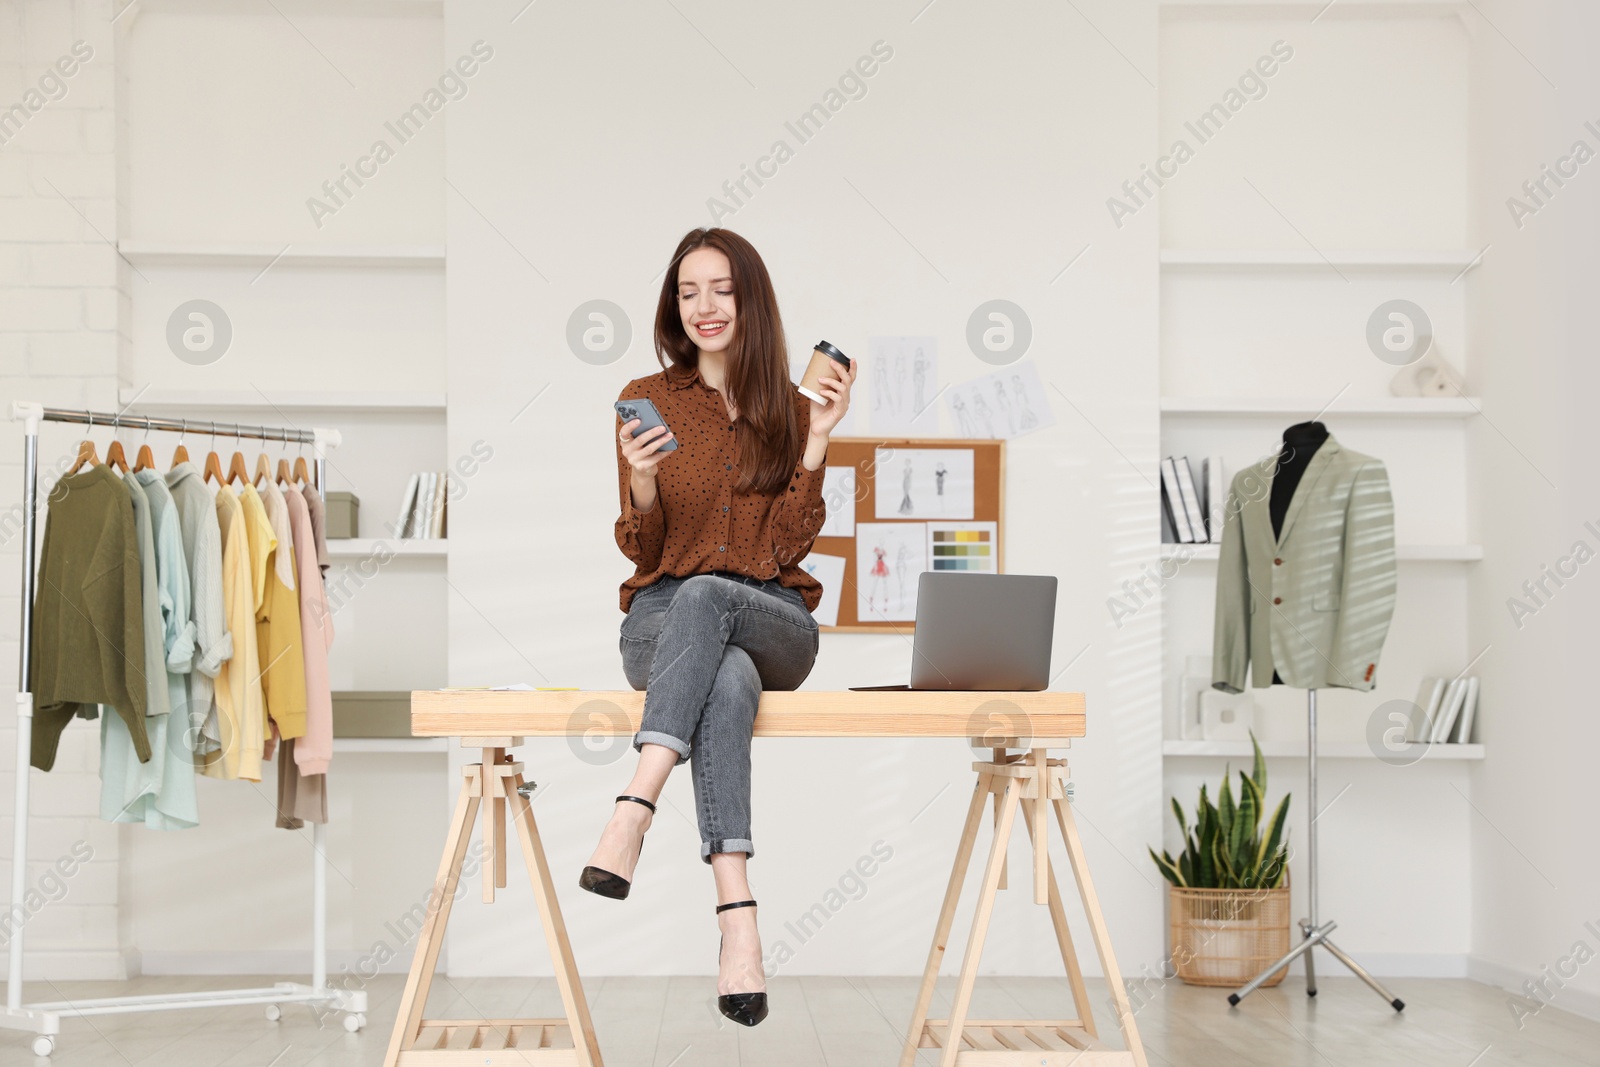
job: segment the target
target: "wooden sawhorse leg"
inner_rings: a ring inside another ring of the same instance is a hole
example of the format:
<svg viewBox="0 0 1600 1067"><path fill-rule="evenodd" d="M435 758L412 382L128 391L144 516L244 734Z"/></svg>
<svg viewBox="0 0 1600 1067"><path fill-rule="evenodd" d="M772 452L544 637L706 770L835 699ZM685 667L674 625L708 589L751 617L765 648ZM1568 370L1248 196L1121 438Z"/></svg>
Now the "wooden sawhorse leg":
<svg viewBox="0 0 1600 1067"><path fill-rule="evenodd" d="M972 764L978 776L898 1067L914 1067L918 1048L941 1048L940 1067L1027 1065L1034 1067L1148 1067L1087 866L1065 791L1066 760L1047 758L1047 749L1035 748L1024 756L1009 758L997 748L996 759ZM998 890L1003 886L1007 846L1020 807L1033 850L1035 903L1047 904L1078 1017L1058 1020L972 1019L967 1018L984 942ZM1047 847L1045 801L1054 806L1078 890L1116 1010L1125 1050L1110 1049L1098 1040L1089 1000ZM995 828L949 1019L928 1019L935 985L989 794L998 793Z"/></svg>
<svg viewBox="0 0 1600 1067"><path fill-rule="evenodd" d="M463 767L464 779L384 1062L384 1067L513 1067L543 1064L553 1067L604 1067L529 799L519 791L523 784L522 763L512 762L504 750L521 743L522 738L463 739L463 744L483 748L483 762ZM508 810L526 860L565 1013L564 1018L449 1020L423 1017L473 825L481 807L484 814L483 897L493 903L495 889L506 886L505 848Z"/></svg>

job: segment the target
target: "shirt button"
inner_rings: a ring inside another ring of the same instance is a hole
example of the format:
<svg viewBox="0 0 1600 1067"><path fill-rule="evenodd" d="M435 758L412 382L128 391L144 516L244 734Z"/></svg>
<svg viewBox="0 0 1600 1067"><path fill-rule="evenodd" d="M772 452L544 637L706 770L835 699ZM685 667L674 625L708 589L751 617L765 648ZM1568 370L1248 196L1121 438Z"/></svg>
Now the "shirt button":
<svg viewBox="0 0 1600 1067"><path fill-rule="evenodd" d="M731 470L731 464L725 464L725 469L727 470Z"/></svg>
<svg viewBox="0 0 1600 1067"><path fill-rule="evenodd" d="M1274 558L1274 565L1282 565L1283 561L1282 558Z"/></svg>
<svg viewBox="0 0 1600 1067"><path fill-rule="evenodd" d="M727 546L723 545L719 547L719 552L724 552Z"/></svg>
<svg viewBox="0 0 1600 1067"><path fill-rule="evenodd" d="M1275 597L1273 602L1276 606L1282 603L1282 597Z"/></svg>
<svg viewBox="0 0 1600 1067"><path fill-rule="evenodd" d="M726 505L725 504L722 508L722 512L727 512L730 508Z"/></svg>

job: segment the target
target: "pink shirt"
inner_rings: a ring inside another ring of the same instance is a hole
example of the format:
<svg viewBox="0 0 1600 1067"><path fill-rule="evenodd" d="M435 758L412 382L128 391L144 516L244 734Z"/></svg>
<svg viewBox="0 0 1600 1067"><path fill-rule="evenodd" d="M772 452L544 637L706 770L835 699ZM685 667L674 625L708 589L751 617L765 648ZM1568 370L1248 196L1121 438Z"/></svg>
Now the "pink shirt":
<svg viewBox="0 0 1600 1067"><path fill-rule="evenodd" d="M301 775L326 774L331 760L333 735L331 692L327 655L334 637L333 624L317 553L309 508L301 492L283 493L288 507L298 581L307 712L306 733L294 746L294 761Z"/></svg>

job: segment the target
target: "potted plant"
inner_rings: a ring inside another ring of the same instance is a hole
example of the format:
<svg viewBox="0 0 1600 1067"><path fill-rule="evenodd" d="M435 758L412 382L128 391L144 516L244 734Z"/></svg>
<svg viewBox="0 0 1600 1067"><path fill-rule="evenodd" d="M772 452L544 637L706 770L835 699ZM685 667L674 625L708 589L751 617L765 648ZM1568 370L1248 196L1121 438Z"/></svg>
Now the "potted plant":
<svg viewBox="0 0 1600 1067"><path fill-rule="evenodd" d="M1237 802L1230 786L1231 767L1227 769L1215 805L1202 784L1193 826L1176 797L1171 805L1184 839L1184 848L1175 860L1167 851L1150 855L1169 882L1171 954L1177 975L1189 984L1239 986L1289 951L1289 905L1287 833L1288 795L1267 816L1265 760L1252 731L1253 773L1240 772ZM1288 971L1284 966L1263 984L1276 986Z"/></svg>

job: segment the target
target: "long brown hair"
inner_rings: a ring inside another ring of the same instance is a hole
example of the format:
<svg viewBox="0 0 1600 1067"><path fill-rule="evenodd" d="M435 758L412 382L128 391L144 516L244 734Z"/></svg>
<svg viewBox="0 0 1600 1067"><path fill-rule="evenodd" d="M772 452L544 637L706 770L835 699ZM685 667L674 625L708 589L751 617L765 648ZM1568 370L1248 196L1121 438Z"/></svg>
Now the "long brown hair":
<svg viewBox="0 0 1600 1067"><path fill-rule="evenodd" d="M724 386L738 413L735 432L739 474L736 489L777 492L789 478L801 452L800 431L782 322L771 281L761 257L746 239L725 228L696 228L681 239L664 278L655 321L654 340L657 358L664 370L669 362L685 368L694 368L700 351L685 330L679 309L678 270L686 254L706 246L723 252L730 264L736 313L734 338L726 351Z"/></svg>

